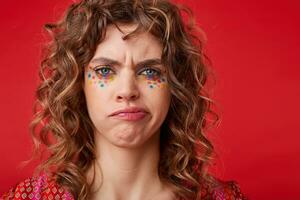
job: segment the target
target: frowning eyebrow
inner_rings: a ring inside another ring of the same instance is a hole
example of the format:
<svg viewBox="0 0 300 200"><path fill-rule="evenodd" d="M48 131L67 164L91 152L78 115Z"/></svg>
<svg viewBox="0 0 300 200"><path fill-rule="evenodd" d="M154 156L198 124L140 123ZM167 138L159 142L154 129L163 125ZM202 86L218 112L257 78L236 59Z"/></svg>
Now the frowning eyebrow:
<svg viewBox="0 0 300 200"><path fill-rule="evenodd" d="M121 66L121 63L115 60L109 58L103 57L99 57L91 60L91 63L98 64L114 65ZM140 62L136 64L137 69L138 68L143 67L149 65L151 66L156 65L162 65L161 59L157 58L152 58L154 59L147 59Z"/></svg>

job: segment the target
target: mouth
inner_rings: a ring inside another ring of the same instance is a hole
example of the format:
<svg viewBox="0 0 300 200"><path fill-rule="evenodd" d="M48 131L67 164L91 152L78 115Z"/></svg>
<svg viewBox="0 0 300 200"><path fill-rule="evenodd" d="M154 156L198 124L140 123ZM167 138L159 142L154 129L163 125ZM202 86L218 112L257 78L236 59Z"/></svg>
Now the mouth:
<svg viewBox="0 0 300 200"><path fill-rule="evenodd" d="M118 110L109 115L109 116L114 118L117 119L129 121L136 121L141 120L146 117L146 116L148 113L145 109L136 107L129 107L124 109Z"/></svg>
<svg viewBox="0 0 300 200"><path fill-rule="evenodd" d="M115 118L128 121L137 121L143 119L146 115L146 113L142 112L137 112L135 113L120 113L116 115L112 116Z"/></svg>

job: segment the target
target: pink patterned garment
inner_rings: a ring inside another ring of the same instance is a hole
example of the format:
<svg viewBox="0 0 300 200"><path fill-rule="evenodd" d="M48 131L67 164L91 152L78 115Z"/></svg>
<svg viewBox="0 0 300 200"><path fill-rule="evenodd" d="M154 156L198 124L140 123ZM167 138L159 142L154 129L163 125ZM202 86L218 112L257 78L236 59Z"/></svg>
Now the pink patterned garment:
<svg viewBox="0 0 300 200"><path fill-rule="evenodd" d="M44 174L43 175L36 177L29 178L25 180L20 183L15 187L11 189L0 198L0 200L74 200L74 199L71 194L61 187L58 186L55 182L51 180Z"/></svg>
<svg viewBox="0 0 300 200"><path fill-rule="evenodd" d="M74 200L74 197L67 191L61 187L56 183L48 178L44 173L43 175L36 177L29 178L23 181L2 196L0 200ZM206 184L202 184L201 196L201 200L248 200L241 192L237 184L233 181L229 182L224 182L216 180L215 184L213 186L209 186Z"/></svg>
<svg viewBox="0 0 300 200"><path fill-rule="evenodd" d="M202 184L201 193L201 200L247 200L248 198L242 193L238 184L234 181L222 181L214 178L215 181L214 184L210 184L204 183Z"/></svg>

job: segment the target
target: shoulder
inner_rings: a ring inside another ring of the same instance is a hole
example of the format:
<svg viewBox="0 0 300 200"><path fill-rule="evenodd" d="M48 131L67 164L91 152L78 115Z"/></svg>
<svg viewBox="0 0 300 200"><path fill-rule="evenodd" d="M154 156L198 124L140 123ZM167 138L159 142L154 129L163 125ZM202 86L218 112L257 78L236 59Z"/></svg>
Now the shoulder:
<svg viewBox="0 0 300 200"><path fill-rule="evenodd" d="M225 181L218 179L214 177L210 177L210 181L203 181L202 186L200 190L201 194L201 199L206 200L225 200L229 199L236 200L246 200L248 199L241 191L239 184L235 181Z"/></svg>
<svg viewBox="0 0 300 200"><path fill-rule="evenodd" d="M50 178L45 174L41 174L41 175L29 178L19 183L14 187L12 188L1 197L0 196L0 200L15 200L20 199L29 200L36 199L34 200L43 199L60 199L71 200L73 199L71 195L63 188L58 185L55 181Z"/></svg>

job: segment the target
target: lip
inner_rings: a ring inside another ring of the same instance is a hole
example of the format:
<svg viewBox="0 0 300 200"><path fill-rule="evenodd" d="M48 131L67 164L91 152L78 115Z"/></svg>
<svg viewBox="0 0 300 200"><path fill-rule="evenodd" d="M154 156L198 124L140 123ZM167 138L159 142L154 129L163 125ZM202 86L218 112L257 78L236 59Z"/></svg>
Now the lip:
<svg viewBox="0 0 300 200"><path fill-rule="evenodd" d="M148 113L145 109L138 107L129 107L127 108L118 110L109 115L111 117L123 120L130 121L135 121L143 119Z"/></svg>

